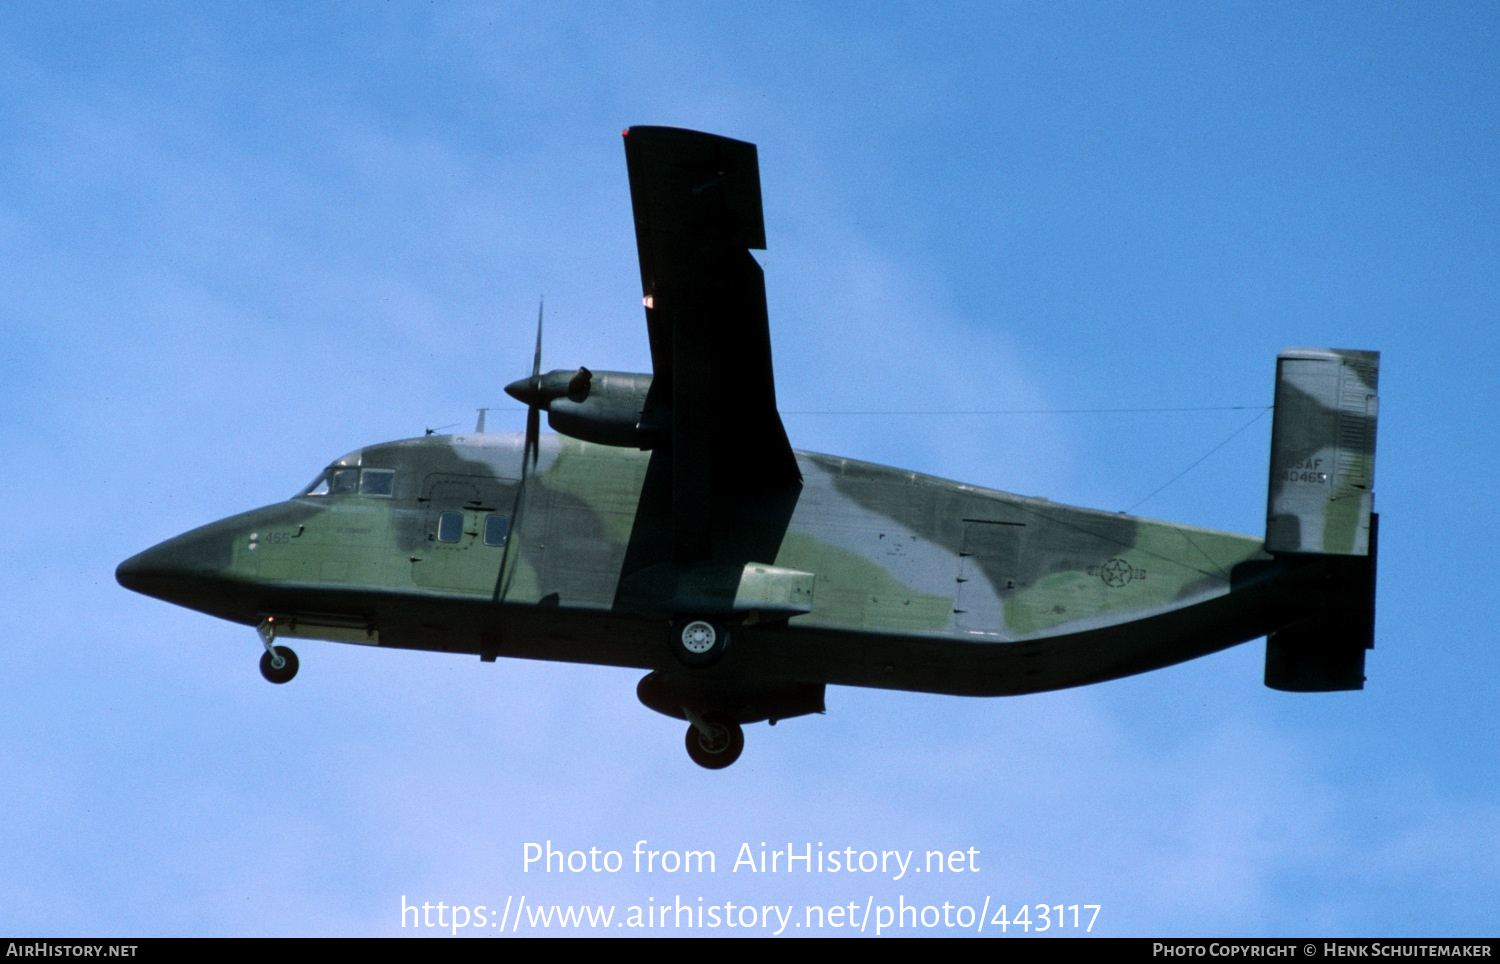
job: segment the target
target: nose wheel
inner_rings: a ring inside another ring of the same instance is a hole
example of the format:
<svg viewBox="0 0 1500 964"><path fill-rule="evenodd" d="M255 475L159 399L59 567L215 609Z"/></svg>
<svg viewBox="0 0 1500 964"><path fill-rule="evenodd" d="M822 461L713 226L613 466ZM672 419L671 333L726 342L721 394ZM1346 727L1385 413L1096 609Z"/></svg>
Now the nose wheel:
<svg viewBox="0 0 1500 964"><path fill-rule="evenodd" d="M260 672L265 679L272 683L283 684L291 680L296 674L299 668L298 659L294 651L286 646L275 646L261 655Z"/></svg>
<svg viewBox="0 0 1500 964"><path fill-rule="evenodd" d="M283 684L290 681L297 673L299 665L295 652L290 647L274 645L276 629L274 618L267 617L258 625L257 631L265 648L260 660L260 672L267 681L277 684Z"/></svg>
<svg viewBox="0 0 1500 964"><path fill-rule="evenodd" d="M693 713L690 717L692 724L686 732L686 748L689 756L697 764L708 769L721 769L729 766L738 759L744 748L744 733L740 724L717 714L709 714L701 717Z"/></svg>

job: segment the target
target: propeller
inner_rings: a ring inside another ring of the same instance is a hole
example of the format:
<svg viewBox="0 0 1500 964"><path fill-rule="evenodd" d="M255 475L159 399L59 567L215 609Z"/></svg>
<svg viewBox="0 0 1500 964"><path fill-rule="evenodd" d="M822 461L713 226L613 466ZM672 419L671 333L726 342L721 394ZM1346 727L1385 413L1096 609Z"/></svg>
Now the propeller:
<svg viewBox="0 0 1500 964"><path fill-rule="evenodd" d="M542 375L540 371L542 346L543 318L543 306L539 304L536 346L531 377L517 380L505 386L505 392L528 406L523 464L523 481L529 464L534 468L539 455L540 411L548 408L555 399L567 397L579 400L587 396L591 386L592 372L583 366L574 371L558 370Z"/></svg>
<svg viewBox="0 0 1500 964"><path fill-rule="evenodd" d="M534 466L538 456L539 446L540 403L542 392L542 381L540 372L543 326L544 299L539 299L536 345L531 376L511 383L505 387L506 393L528 405L528 411L520 483L517 487L510 514L510 531L502 553L493 596L497 602L503 598L508 587L506 579L511 548L520 536L520 514L525 491L529 465Z"/></svg>
<svg viewBox="0 0 1500 964"><path fill-rule="evenodd" d="M496 601L502 600L508 590L507 575L513 575L513 570L508 564L512 549L522 537L521 516L529 470L535 467L539 457L540 413L555 400L564 397L579 401L586 399L592 386L592 372L584 366L573 371L557 370L543 375L540 370L542 349L544 301L539 301L537 335L532 370L529 377L517 380L505 386L505 393L528 406L520 484L516 490L511 512L510 533L502 553L493 596Z"/></svg>

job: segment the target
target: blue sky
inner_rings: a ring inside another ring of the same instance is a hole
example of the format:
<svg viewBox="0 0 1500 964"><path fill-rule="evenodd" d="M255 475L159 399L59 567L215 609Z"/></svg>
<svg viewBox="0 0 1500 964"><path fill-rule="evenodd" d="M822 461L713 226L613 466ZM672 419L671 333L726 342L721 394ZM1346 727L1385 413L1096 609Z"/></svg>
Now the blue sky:
<svg viewBox="0 0 1500 964"><path fill-rule="evenodd" d="M1094 932L1115 935L1492 935L1500 884L1493 539L1500 255L1500 24L1489 5L815 5L9 5L0 11L0 431L6 673L0 715L0 923L13 934L401 934L400 899L448 904L729 902L1103 905ZM1159 495L1150 493L1252 420L1254 409L1165 414L862 417L799 412L1255 406L1269 404L1275 352L1297 344L1383 351L1377 505L1383 519L1377 640L1364 693L1298 697L1264 689L1260 642L1165 671L1087 689L999 701L831 688L827 715L750 728L742 761L721 774L698 770L683 754L681 726L638 705L633 671L301 644L302 675L284 688L260 680L253 633L119 589L112 568L126 556L195 525L287 497L342 452L492 412L490 428L519 431L524 420L500 388L528 369L537 295L547 294L546 367L649 369L620 130L635 123L692 126L759 144L769 246L764 255L780 403L794 444L1082 505L1141 514L1251 534L1263 531L1268 420L1256 421ZM977 850L980 872L906 878L729 872L741 844L865 850ZM714 876L524 873L525 842L626 852L644 838L654 849L713 849L721 862Z"/></svg>

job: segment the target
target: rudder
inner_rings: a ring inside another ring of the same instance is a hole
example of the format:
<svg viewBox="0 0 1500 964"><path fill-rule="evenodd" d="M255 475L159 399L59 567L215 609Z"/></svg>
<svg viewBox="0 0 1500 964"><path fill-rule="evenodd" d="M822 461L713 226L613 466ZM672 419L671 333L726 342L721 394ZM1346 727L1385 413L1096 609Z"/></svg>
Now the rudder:
<svg viewBox="0 0 1500 964"><path fill-rule="evenodd" d="M1369 550L1369 520L1373 507L1373 485L1379 352L1297 348L1283 351L1278 357L1272 436L1266 539L1267 551L1364 556Z"/></svg>

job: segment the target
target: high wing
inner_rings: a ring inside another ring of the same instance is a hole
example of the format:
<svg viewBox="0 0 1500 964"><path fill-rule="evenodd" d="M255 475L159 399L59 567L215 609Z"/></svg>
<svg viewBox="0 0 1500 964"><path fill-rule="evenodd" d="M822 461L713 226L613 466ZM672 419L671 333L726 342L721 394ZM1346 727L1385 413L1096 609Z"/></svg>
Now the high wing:
<svg viewBox="0 0 1500 964"><path fill-rule="evenodd" d="M756 494L801 483L801 474L776 407L763 272L748 249L765 249L756 145L703 133L667 127L631 127L624 134L648 331L654 372L642 422L662 429L669 442L674 555L679 562L707 559L713 554L709 535L715 501Z"/></svg>

